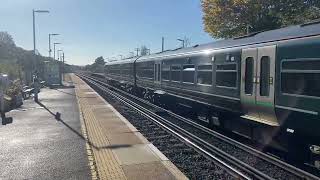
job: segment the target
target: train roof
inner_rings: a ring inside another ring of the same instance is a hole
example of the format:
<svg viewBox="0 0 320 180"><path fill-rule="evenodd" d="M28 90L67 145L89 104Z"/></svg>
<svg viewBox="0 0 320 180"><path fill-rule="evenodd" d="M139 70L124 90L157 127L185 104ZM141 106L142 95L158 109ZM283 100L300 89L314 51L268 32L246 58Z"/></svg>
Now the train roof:
<svg viewBox="0 0 320 180"><path fill-rule="evenodd" d="M320 20L300 25L291 26L279 29L261 32L254 33L240 37L236 37L231 39L221 40L206 44L198 45L192 47L176 49L177 50L168 50L164 52L149 55L140 57L137 61L147 61L151 59L155 59L164 58L169 56L173 56L177 54L186 54L192 52L204 51L210 49L219 49L235 47L254 44L265 43L269 42L278 41L303 37L318 35L320 35ZM114 64L118 64L134 62L138 58L137 57L129 59L123 61L115 61L107 64L107 65Z"/></svg>

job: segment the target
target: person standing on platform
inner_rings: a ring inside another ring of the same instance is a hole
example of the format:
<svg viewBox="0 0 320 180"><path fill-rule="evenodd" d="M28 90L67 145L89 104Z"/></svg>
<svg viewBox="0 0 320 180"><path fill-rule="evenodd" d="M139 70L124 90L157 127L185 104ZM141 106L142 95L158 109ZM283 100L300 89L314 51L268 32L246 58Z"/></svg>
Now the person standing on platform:
<svg viewBox="0 0 320 180"><path fill-rule="evenodd" d="M39 79L37 75L37 74L36 72L33 78L34 90L34 98L35 102L38 102L38 94L40 90L40 84Z"/></svg>

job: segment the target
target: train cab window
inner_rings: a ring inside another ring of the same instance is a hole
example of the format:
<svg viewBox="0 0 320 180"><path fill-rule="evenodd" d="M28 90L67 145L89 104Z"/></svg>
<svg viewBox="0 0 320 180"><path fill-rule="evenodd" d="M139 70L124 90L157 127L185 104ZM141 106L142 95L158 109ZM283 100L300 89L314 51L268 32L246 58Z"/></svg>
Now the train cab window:
<svg viewBox="0 0 320 180"><path fill-rule="evenodd" d="M211 85L212 83L212 65L198 65L197 79L197 83L199 84L206 85Z"/></svg>
<svg viewBox="0 0 320 180"><path fill-rule="evenodd" d="M254 69L254 61L253 57L248 57L245 61L245 83L244 81L245 87L245 94L249 95L252 94L253 94L253 85Z"/></svg>
<svg viewBox="0 0 320 180"><path fill-rule="evenodd" d="M297 95L316 97L320 97L320 60L311 59L300 59L298 60L286 60L282 62L281 71L281 89L282 93Z"/></svg>
<svg viewBox="0 0 320 180"><path fill-rule="evenodd" d="M222 64L216 65L216 83L217 87L228 88L236 88L237 86L237 65L234 63L230 64Z"/></svg>
<svg viewBox="0 0 320 180"><path fill-rule="evenodd" d="M181 70L181 67L179 66L171 66L171 80L174 81L180 81L181 79L181 72L180 74Z"/></svg>
<svg viewBox="0 0 320 180"><path fill-rule="evenodd" d="M182 74L183 78L183 82L190 83L194 83L195 71L195 66L193 65L184 65L183 68Z"/></svg>
<svg viewBox="0 0 320 180"><path fill-rule="evenodd" d="M268 56L264 56L261 58L260 71L260 96L269 96L270 86L269 80L270 76L270 58Z"/></svg>
<svg viewBox="0 0 320 180"><path fill-rule="evenodd" d="M162 67L162 80L165 81L169 81L170 79L170 66L168 65L163 64Z"/></svg>

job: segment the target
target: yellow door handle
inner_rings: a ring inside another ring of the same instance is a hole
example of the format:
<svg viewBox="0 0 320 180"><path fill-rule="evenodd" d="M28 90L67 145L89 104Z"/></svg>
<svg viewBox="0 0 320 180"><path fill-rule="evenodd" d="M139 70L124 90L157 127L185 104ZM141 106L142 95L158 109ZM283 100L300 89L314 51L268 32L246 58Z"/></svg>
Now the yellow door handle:
<svg viewBox="0 0 320 180"><path fill-rule="evenodd" d="M272 85L273 85L273 77L269 77L269 84Z"/></svg>

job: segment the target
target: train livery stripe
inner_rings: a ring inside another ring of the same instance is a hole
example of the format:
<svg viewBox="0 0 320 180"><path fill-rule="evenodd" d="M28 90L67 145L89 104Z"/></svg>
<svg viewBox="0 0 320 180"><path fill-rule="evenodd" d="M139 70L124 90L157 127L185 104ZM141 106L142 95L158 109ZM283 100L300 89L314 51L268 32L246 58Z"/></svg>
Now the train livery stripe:
<svg viewBox="0 0 320 180"><path fill-rule="evenodd" d="M276 108L279 108L288 110L300 112L314 115L318 115L320 113L313 111L301 109L290 107L284 106L276 105Z"/></svg>

